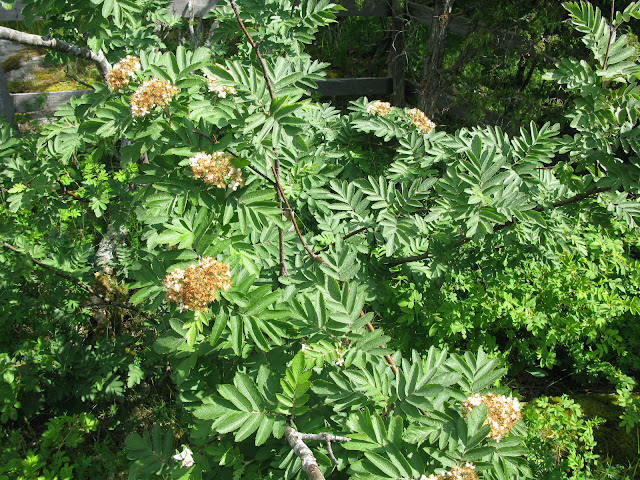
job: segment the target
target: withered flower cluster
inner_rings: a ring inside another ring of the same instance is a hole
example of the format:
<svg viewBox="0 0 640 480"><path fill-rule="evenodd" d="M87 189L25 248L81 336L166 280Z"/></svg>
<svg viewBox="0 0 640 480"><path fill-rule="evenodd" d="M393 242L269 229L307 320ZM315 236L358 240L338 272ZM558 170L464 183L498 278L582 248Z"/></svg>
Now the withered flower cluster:
<svg viewBox="0 0 640 480"><path fill-rule="evenodd" d="M422 111L417 108L412 108L407 113L413 123L421 133L425 134L427 133L436 127L435 123L428 118Z"/></svg>
<svg viewBox="0 0 640 480"><path fill-rule="evenodd" d="M109 89L112 91L120 89L129 84L137 71L142 67L140 61L136 56L128 55L116 63L108 74L106 79Z"/></svg>
<svg viewBox="0 0 640 480"><path fill-rule="evenodd" d="M178 87L166 81L157 78L153 78L144 82L133 94L130 102L132 115L138 117L142 117L149 113L155 106L164 106L168 104L172 97L180 91Z"/></svg>
<svg viewBox="0 0 640 480"><path fill-rule="evenodd" d="M499 442L504 438L515 424L522 416L520 404L517 398L511 398L504 395L498 395L490 393L485 396L478 394L472 394L463 404L463 408L466 413L471 413L473 409L483 403L487 405L488 411L487 419L485 423L490 425L491 429L490 436Z"/></svg>
<svg viewBox="0 0 640 480"><path fill-rule="evenodd" d="M217 299L219 290L229 291L232 283L228 264L218 261L211 257L203 257L198 264L191 265L185 269L176 268L165 277L164 284L167 290L166 299L178 303L180 310L189 310L206 311L208 305Z"/></svg>
<svg viewBox="0 0 640 480"><path fill-rule="evenodd" d="M215 185L219 188L231 187L234 191L246 183L242 177L242 171L231 163L232 156L222 151L218 151L211 154L201 152L190 158L189 161L194 177L203 179L205 183Z"/></svg>
<svg viewBox="0 0 640 480"><path fill-rule="evenodd" d="M391 111L391 106L389 102L373 101L368 105L366 110L368 114L375 115L385 116Z"/></svg>
<svg viewBox="0 0 640 480"><path fill-rule="evenodd" d="M433 474L428 476L424 475L419 480L478 480L478 477L475 471L475 467L472 463L468 462L463 466L457 465L443 475L437 475Z"/></svg>
<svg viewBox="0 0 640 480"><path fill-rule="evenodd" d="M219 85L218 80L215 76L209 74L205 74L207 79L208 89L209 92L215 92L217 96L221 98L225 98L229 94L233 95L237 93L237 90L233 86Z"/></svg>

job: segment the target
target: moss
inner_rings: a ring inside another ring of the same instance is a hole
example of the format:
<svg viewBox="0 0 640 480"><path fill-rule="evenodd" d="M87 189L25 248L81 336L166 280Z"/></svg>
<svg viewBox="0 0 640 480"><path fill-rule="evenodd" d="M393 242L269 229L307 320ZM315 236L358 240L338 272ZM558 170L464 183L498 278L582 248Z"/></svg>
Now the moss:
<svg viewBox="0 0 640 480"><path fill-rule="evenodd" d="M2 67L5 73L6 72L17 70L21 67L21 63L25 60L27 60L37 56L45 54L46 52L43 48L33 47L28 47L24 47L18 52L8 57L2 64Z"/></svg>
<svg viewBox="0 0 640 480"><path fill-rule="evenodd" d="M64 65L45 66L45 68L35 68L33 72L34 78L27 80L16 80L8 83L10 93L22 93L45 92L73 90L80 90L88 87L71 79L65 73L69 68L72 76L77 78L86 83L93 83L101 78L99 72L92 63L84 60L71 60L68 64ZM45 53L45 50L34 47L24 47L21 51L9 57L2 65L4 72L20 69L23 61Z"/></svg>
<svg viewBox="0 0 640 480"><path fill-rule="evenodd" d="M59 69L50 70L48 69L36 69L34 72L34 78L29 80L18 80L9 82L8 88L11 93L21 93L44 92L75 90L87 89L87 87L73 80L66 76L63 70ZM96 80L95 76L91 70L81 80L91 82Z"/></svg>
<svg viewBox="0 0 640 480"><path fill-rule="evenodd" d="M620 419L623 409L615 403L616 396L607 394L581 394L570 397L580 405L586 417L591 418L596 416L607 420L595 430L594 435L597 442L596 453L608 459L611 463L625 466L637 463L640 452L639 448L640 428L637 424L634 430L629 433L619 427Z"/></svg>

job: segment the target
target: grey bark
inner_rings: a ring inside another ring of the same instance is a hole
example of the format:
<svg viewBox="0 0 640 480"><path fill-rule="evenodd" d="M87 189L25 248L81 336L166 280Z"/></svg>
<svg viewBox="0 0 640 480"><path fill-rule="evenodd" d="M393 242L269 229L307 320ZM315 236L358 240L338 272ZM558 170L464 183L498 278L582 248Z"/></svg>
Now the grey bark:
<svg viewBox="0 0 640 480"><path fill-rule="evenodd" d="M94 52L87 48L74 45L64 41L53 38L47 38L37 35L27 33L5 27L0 26L0 39L5 39L26 45L39 46L47 48L88 60L94 62L104 77L111 71L111 65L107 60L102 51Z"/></svg>
<svg viewBox="0 0 640 480"><path fill-rule="evenodd" d="M326 442L330 455L335 462L331 448L331 442L347 442L352 440L348 437L336 436L328 433L312 434L306 434L300 432L289 426L285 428L284 436L287 441L294 452L301 460L302 464L302 469L310 480L326 480L318 466L317 462L310 448L305 444L304 440L318 441L322 441Z"/></svg>

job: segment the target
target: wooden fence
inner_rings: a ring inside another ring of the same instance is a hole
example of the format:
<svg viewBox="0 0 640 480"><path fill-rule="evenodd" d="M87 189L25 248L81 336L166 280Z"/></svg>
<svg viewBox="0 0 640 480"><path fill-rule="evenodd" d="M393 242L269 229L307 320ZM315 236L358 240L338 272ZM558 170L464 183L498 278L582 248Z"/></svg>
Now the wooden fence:
<svg viewBox="0 0 640 480"><path fill-rule="evenodd" d="M407 18L429 27L434 20L434 9L406 0L404 7L400 7L398 0L365 0L361 9L357 6L355 0L334 0L346 9L336 14L341 17L349 16L372 17L392 17L392 27L393 41L391 47L388 77L326 79L318 83L317 93L323 96L367 96L372 97L391 96L392 103L398 106L404 106L406 90L415 90L415 86L407 86L405 80L406 61L404 51L404 25ZM186 18L200 18L213 9L217 8L218 0L174 0L170 12ZM29 106L42 102L43 93L12 94L16 112L20 113L29 111ZM70 92L57 92L47 94L43 109L45 114L54 110L57 106L73 96L85 94L86 90ZM471 30L471 22L461 17L452 16L448 30L455 35L467 36ZM19 1L11 11L0 9L0 21L19 21L23 19L21 14L22 6ZM506 32L500 40L509 44L520 44L524 41L519 36Z"/></svg>

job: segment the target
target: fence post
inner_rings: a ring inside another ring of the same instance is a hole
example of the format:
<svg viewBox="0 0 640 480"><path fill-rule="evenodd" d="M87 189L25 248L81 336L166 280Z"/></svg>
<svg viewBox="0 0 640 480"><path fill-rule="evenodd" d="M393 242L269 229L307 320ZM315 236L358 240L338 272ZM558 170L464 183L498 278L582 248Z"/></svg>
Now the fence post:
<svg viewBox="0 0 640 480"><path fill-rule="evenodd" d="M392 22L392 33L391 46L389 56L389 67L393 82L393 92L391 100L393 105L402 108L405 104L405 76L406 62L405 39L404 23L405 23L405 7L401 5L398 0L391 0Z"/></svg>

